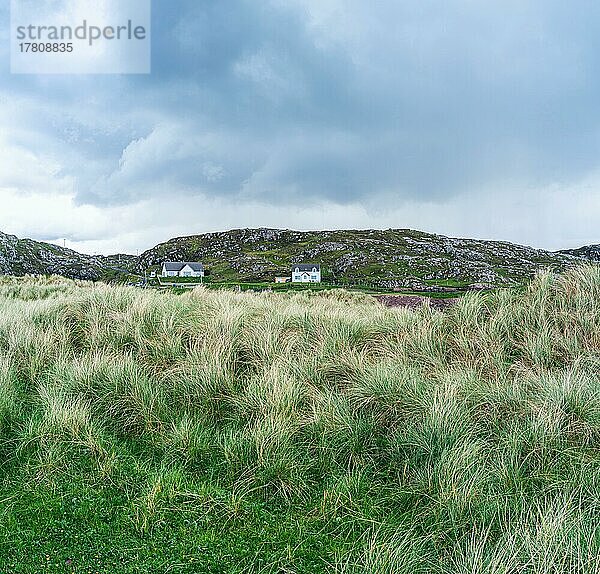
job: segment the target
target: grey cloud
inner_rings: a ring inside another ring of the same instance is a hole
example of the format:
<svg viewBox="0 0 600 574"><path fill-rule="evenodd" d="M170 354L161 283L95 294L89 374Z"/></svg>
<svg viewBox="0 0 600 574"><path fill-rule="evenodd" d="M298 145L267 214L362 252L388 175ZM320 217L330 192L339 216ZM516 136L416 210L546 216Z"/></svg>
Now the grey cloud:
<svg viewBox="0 0 600 574"><path fill-rule="evenodd" d="M396 0L323 2L226 0L155 2L153 20L153 75L146 77L20 78L3 75L1 90L6 98L26 100L35 117L29 119L29 136L20 143L36 152L61 156L61 176L74 178L78 203L108 206L170 196L211 196L234 202L238 198L279 205L307 202L367 203L379 195L389 201L443 201L466 192L489 193L504 186L539 187L577 181L598 168L600 119L596 104L600 95L600 4L583 0L567 3L551 0L471 2L466 0L405 2Z"/></svg>

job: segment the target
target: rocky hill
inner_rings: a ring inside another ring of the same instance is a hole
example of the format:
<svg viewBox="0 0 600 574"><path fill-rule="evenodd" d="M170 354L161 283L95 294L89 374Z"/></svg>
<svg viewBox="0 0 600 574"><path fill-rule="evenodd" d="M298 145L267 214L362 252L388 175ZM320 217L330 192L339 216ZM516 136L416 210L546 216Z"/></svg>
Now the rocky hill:
<svg viewBox="0 0 600 574"><path fill-rule="evenodd" d="M417 290L439 290L470 286L495 286L517 284L530 277L539 269L548 268L559 271L585 259L578 255L545 251L504 242L458 239L409 230L382 230L305 232L271 229L243 229L173 239L143 253L138 262L137 270L159 265L166 260L201 260L211 271L213 281L225 280L272 281L275 275L290 275L290 266L295 262L321 263L324 281L341 284L352 283L375 285L386 288L408 288Z"/></svg>
<svg viewBox="0 0 600 574"><path fill-rule="evenodd" d="M523 282L539 269L548 268L560 271L576 263L588 260L600 261L600 245L554 253L504 242L452 238L409 230L349 230L311 232L271 229L241 229L172 239L145 252L138 258L131 255L92 256L54 245L0 233L0 274L22 275L29 274L57 274L72 278L96 280L109 280L125 276L132 271L142 272L148 268L160 266L164 260L200 260L210 270L212 281L272 281L274 276L289 275L291 264L298 262L321 263L324 282L342 285L362 284L389 289L409 289L423 291L453 290L457 288L511 285Z"/></svg>
<svg viewBox="0 0 600 574"><path fill-rule="evenodd" d="M15 236L5 234L0 232L0 274L20 275L33 274L56 274L71 278L95 280L112 278L120 273L125 272L137 262L137 258L129 255L103 256L95 256L85 255L69 249L50 244L27 239L20 239Z"/></svg>
<svg viewBox="0 0 600 574"><path fill-rule="evenodd" d="M588 260L592 261L596 261L600 262L600 243L595 245L590 245L575 249L561 250L560 253L578 257L582 257Z"/></svg>

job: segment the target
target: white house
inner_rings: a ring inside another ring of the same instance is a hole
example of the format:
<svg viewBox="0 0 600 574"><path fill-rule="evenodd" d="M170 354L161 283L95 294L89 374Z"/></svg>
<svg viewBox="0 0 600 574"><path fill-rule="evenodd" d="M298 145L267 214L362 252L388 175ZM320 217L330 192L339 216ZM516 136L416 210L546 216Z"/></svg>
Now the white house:
<svg viewBox="0 0 600 574"><path fill-rule="evenodd" d="M319 264L297 264L292 266L292 283L321 283L321 272Z"/></svg>
<svg viewBox="0 0 600 574"><path fill-rule="evenodd" d="M198 262L164 262L162 268L162 277L204 277L205 274L203 264Z"/></svg>

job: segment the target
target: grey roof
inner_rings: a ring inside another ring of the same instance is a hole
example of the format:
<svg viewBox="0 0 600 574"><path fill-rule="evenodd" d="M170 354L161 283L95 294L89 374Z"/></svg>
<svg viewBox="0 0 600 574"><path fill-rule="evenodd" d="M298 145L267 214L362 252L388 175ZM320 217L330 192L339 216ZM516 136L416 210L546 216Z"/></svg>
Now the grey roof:
<svg viewBox="0 0 600 574"><path fill-rule="evenodd" d="M199 262L187 262L183 264L185 265L183 266L188 265L192 270L196 272L200 272L204 270L203 264Z"/></svg>
<svg viewBox="0 0 600 574"><path fill-rule="evenodd" d="M294 269L299 269L299 271L304 272L311 272L315 267L317 271L320 271L320 265L318 264L296 264L292 265L292 271L296 270Z"/></svg>
<svg viewBox="0 0 600 574"><path fill-rule="evenodd" d="M178 272L182 270L187 264L191 269L196 272L200 272L204 270L203 264L198 262L164 262L163 265L166 271L173 271Z"/></svg>

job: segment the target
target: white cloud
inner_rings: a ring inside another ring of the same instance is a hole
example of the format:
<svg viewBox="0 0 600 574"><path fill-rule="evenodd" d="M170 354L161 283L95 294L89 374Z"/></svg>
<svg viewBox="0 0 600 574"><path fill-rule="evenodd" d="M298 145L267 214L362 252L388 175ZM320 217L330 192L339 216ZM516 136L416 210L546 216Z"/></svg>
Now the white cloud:
<svg viewBox="0 0 600 574"><path fill-rule="evenodd" d="M11 144L0 139L0 157L11 159L9 161L5 161L0 164L0 180L4 189L11 189L18 190L22 193L31 193L38 190L45 190L50 193L63 193L73 188L72 178L60 176L61 166L51 157L40 155L24 147Z"/></svg>
<svg viewBox="0 0 600 574"><path fill-rule="evenodd" d="M7 189L0 189L0 203L3 207L0 211L0 228L3 232L17 235L21 237L46 238L69 238L73 241L80 241L112 232L111 227L120 219L115 220L116 213L109 211L104 211L91 206L76 206L73 202L73 195L57 191L51 194L45 193L28 193Z"/></svg>
<svg viewBox="0 0 600 574"><path fill-rule="evenodd" d="M553 187L542 191L498 189L495 193L472 193L437 202L411 200L396 204L380 200L343 205L330 202L316 202L301 206L276 205L254 201L239 201L203 196L178 195L154 198L123 207L102 208L76 205L71 195L25 195L0 190L0 229L19 235L62 243L59 238L67 236L67 246L88 253L140 252L173 237L244 227L282 227L300 230L317 230L343 228L412 228L453 236L514 241L536 247L554 249L575 247L597 241L596 231L600 226L600 195L595 191L600 183L600 176L582 182L576 187Z"/></svg>

